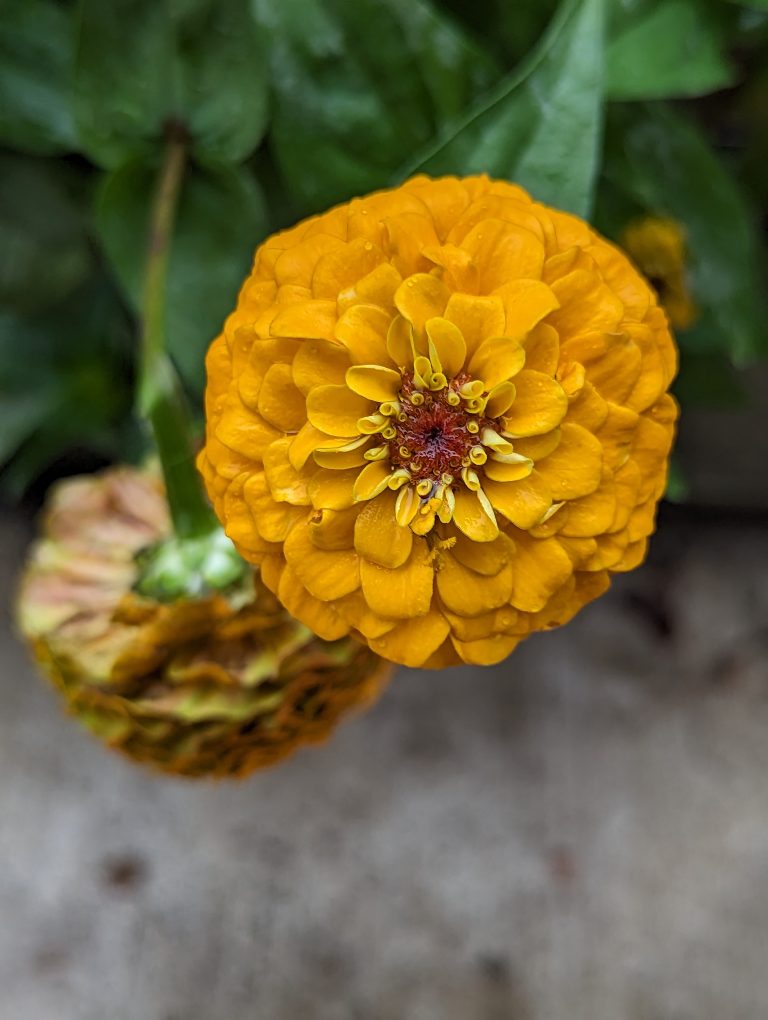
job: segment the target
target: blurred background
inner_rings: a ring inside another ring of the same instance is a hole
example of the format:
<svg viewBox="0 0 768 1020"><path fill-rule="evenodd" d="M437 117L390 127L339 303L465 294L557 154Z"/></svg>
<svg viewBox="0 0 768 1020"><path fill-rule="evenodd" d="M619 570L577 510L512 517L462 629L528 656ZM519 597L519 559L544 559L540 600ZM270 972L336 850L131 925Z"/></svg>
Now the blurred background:
<svg viewBox="0 0 768 1020"><path fill-rule="evenodd" d="M768 218L768 0L449 0L112 0L3 0L0 21L0 564L3 606L0 683L0 1020L228 1020L233 1016L334 1020L756 1020L768 1010L768 470L766 226ZM147 776L111 757L63 717L12 632L10 616L16 579L41 501L54 479L145 455L149 441L134 415L137 320L151 198L168 133L182 133L190 153L170 257L167 321L169 347L199 421L206 349L233 303L256 246L267 234L351 196L399 182L412 173L487 173L520 182L541 200L581 214L626 248L655 285L679 336L681 367L675 390L683 410L672 478L650 561L560 632L531 639L501 666L430 674L403 670L376 709L342 727L333 742L238 786L195 785Z"/></svg>

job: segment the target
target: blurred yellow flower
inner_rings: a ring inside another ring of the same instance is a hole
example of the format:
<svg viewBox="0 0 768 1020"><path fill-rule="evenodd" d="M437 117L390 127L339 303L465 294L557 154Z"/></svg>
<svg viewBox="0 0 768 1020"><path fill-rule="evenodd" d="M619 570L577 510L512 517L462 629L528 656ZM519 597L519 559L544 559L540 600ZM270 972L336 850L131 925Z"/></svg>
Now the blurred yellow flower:
<svg viewBox="0 0 768 1020"><path fill-rule="evenodd" d="M301 744L325 740L343 714L369 702L384 683L388 667L358 642L344 640L327 645L289 617L251 571L248 582L236 592L162 603L135 593L138 552L170 534L170 522L160 482L152 475L125 468L60 483L49 502L42 538L34 548L19 590L17 617L37 660L64 695L68 709L103 741L135 760L167 772L190 776L241 776L286 757Z"/></svg>
<svg viewBox="0 0 768 1020"><path fill-rule="evenodd" d="M246 558L261 565L263 580L292 614L328 639L354 632L382 656L411 666L498 662L531 632L560 625L608 586L610 572L630 570L643 559L665 478L677 409L667 390L676 370L676 350L654 293L624 255L577 218L537 204L519 187L482 177L432 180L418 176L399 188L352 201L269 239L261 246L234 312L208 354L207 441L198 461L214 506L228 534Z"/></svg>
<svg viewBox="0 0 768 1020"><path fill-rule="evenodd" d="M666 218L648 216L628 224L620 239L621 244L655 289L673 327L680 329L688 328L697 318L697 311L686 281L686 259L685 236L682 228L677 221Z"/></svg>

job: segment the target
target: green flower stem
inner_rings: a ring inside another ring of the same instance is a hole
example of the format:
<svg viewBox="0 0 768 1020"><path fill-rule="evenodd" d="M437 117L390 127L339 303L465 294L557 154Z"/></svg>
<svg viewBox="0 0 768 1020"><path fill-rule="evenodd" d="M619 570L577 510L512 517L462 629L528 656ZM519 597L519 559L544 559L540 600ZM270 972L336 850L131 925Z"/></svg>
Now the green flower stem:
<svg viewBox="0 0 768 1020"><path fill-rule="evenodd" d="M217 523L207 501L195 466L190 417L183 392L175 369L166 352L166 288L169 256L187 156L187 140L185 132L179 126L170 125L166 134L166 145L151 214L142 309L140 366L138 410L152 428L159 456L175 533L179 539L198 538L215 530Z"/></svg>

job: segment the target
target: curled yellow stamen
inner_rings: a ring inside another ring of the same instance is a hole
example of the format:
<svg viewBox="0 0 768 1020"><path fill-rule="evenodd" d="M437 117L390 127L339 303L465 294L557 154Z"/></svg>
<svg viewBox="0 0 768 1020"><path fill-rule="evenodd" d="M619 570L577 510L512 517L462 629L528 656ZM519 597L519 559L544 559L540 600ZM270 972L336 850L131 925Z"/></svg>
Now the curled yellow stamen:
<svg viewBox="0 0 768 1020"><path fill-rule="evenodd" d="M359 432L367 435L371 435L381 431L387 426L387 418L380 413L375 413L357 420L357 427Z"/></svg>
<svg viewBox="0 0 768 1020"><path fill-rule="evenodd" d="M464 468L462 471L461 476L464 483L470 490L475 491L479 490L480 486L480 482L479 477L473 469L469 468Z"/></svg>
<svg viewBox="0 0 768 1020"><path fill-rule="evenodd" d="M370 449L363 454L365 460L372 461L384 460L389 454L389 448L386 446L378 446Z"/></svg>

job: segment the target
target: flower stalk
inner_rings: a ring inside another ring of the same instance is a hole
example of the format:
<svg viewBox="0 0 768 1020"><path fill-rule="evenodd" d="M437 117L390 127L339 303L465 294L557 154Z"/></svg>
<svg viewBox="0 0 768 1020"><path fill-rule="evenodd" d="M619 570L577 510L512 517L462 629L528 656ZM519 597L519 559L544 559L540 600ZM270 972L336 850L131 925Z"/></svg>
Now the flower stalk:
<svg viewBox="0 0 768 1020"><path fill-rule="evenodd" d="M227 587L242 577L245 567L221 529L208 503L195 465L190 414L177 373L166 349L166 300L169 257L187 160L188 137L182 125L171 123L167 126L165 149L151 212L141 314L140 362L137 410L151 428L160 462L173 528L173 536L143 556L141 578L137 586L142 593L163 599L199 595L207 589Z"/></svg>

